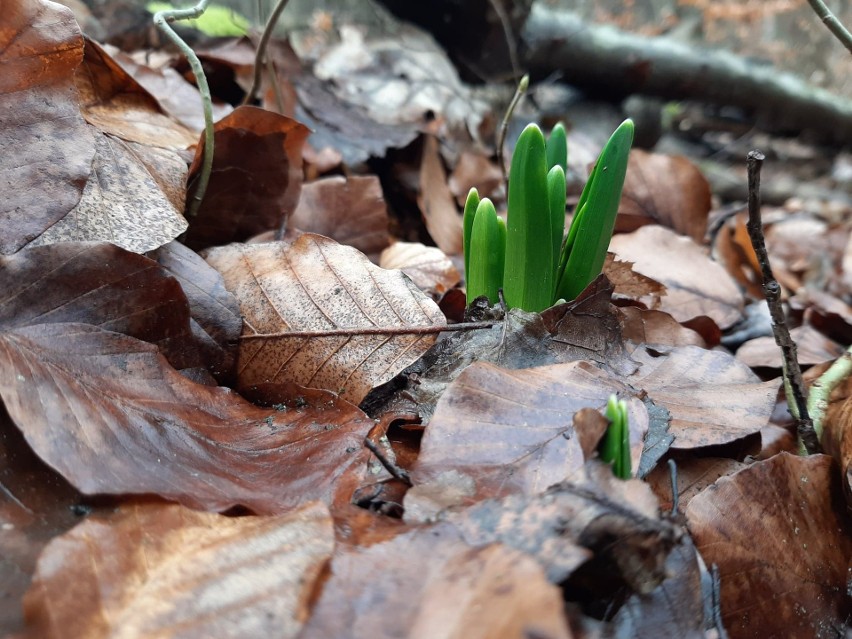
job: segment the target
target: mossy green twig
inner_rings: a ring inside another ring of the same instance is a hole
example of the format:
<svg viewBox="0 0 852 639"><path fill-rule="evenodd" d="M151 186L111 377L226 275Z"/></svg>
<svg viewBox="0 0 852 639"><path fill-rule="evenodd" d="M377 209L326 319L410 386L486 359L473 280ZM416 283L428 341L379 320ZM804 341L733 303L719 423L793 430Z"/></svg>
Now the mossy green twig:
<svg viewBox="0 0 852 639"><path fill-rule="evenodd" d="M214 146L214 136L212 106L212 99L207 81L200 61L190 46L184 42L169 24L176 20L195 19L202 15L206 9L210 0L200 0L194 7L186 9L175 9L159 11L154 15L153 21L175 44L185 56L193 72L202 100L205 124L204 135L204 147L201 171L199 175L197 188L192 201L188 203L186 211L189 218L195 216L206 192L213 164Z"/></svg>
<svg viewBox="0 0 852 639"><path fill-rule="evenodd" d="M838 358L810 387L808 398L808 408L817 437L821 439L823 430L823 423L828 406L830 394L837 385L852 374L852 346L850 346L845 353Z"/></svg>

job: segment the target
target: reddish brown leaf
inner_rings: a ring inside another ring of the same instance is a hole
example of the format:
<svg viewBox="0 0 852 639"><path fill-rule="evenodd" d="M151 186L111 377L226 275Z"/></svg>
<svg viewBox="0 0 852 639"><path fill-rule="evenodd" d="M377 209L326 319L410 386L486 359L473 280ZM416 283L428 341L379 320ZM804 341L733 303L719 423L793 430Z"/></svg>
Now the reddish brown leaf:
<svg viewBox="0 0 852 639"><path fill-rule="evenodd" d="M541 567L527 555L499 544L474 548L464 543L451 527L443 525L408 532L388 541L338 554L333 559L330 579L326 584L301 637L305 639L334 637L341 639L367 639L371 637L462 637L476 639L507 639L525 636L538 636L566 639L572 637L566 626L561 593L557 587L548 583Z"/></svg>
<svg viewBox="0 0 852 639"><path fill-rule="evenodd" d="M139 63L126 53L107 47L111 59L117 64L153 97L162 110L184 126L199 134L204 128L203 106L200 92L172 67L153 68ZM214 121L223 118L233 110L230 105L214 102L212 106Z"/></svg>
<svg viewBox="0 0 852 639"><path fill-rule="evenodd" d="M135 142L151 146L172 149L184 149L196 143L196 134L166 115L152 96L128 74L95 42L87 39L83 61L76 73L75 82L80 98L81 109L86 120L101 131L128 142Z"/></svg>
<svg viewBox="0 0 852 639"><path fill-rule="evenodd" d="M0 331L38 324L75 322L98 326L106 330L125 334L157 345L164 356L178 369L201 365L197 352L197 341L190 328L190 309L180 284L152 260L109 244L72 242L26 249L13 256L0 258L0 289L7 294L0 308Z"/></svg>
<svg viewBox="0 0 852 639"><path fill-rule="evenodd" d="M204 638L297 637L306 618L311 594L334 547L333 526L327 507L315 501L285 515L270 517L232 517L192 511L176 505L146 504L123 507L110 517L92 518L50 543L40 559L32 588L25 598L26 615L32 639L94 639L120 636Z"/></svg>
<svg viewBox="0 0 852 639"><path fill-rule="evenodd" d="M584 466L587 456L574 426L587 425L573 421L575 413L583 408L603 409L612 393L628 399L633 467L638 468L644 435L648 427L648 416L642 401L632 398L630 389L610 375L586 362L570 363L515 371L501 369L489 364L477 363L467 367L442 395L423 438L420 455L412 473L414 484L445 483L448 473L469 476L473 491L459 496L462 503L517 493L531 495L542 492L549 486L569 478Z"/></svg>
<svg viewBox="0 0 852 639"><path fill-rule="evenodd" d="M237 342L242 329L242 320L237 299L225 289L222 276L197 254L178 242L171 242L150 255L171 275L178 280L188 300L191 314L190 327L202 354L205 365L218 380L227 380L236 364Z"/></svg>
<svg viewBox="0 0 852 639"><path fill-rule="evenodd" d="M303 186L298 204L289 221L289 225L302 231L328 236L341 244L349 245L372 257L377 255L389 245L387 205L384 200L379 179L374 176L353 176L348 178L336 176L309 183Z"/></svg>
<svg viewBox="0 0 852 639"><path fill-rule="evenodd" d="M417 200L427 228L436 245L447 255L458 255L463 252L462 219L448 185L446 173L439 153L438 142L434 136L426 136L424 140L420 172L420 190Z"/></svg>
<svg viewBox="0 0 852 639"><path fill-rule="evenodd" d="M460 282L461 276L451 260L438 247L428 247L419 243L396 242L382 252L379 263L382 268L389 269L398 269L410 277L417 286L434 297L439 297Z"/></svg>
<svg viewBox="0 0 852 639"><path fill-rule="evenodd" d="M690 457L675 458L676 464L678 507L680 513L684 512L691 499L720 478L734 473L746 467L744 463L728 458L703 457L699 458ZM671 469L666 465L659 465L650 472L646 479L660 501L661 508L666 511L671 511L673 503Z"/></svg>
<svg viewBox="0 0 852 639"><path fill-rule="evenodd" d="M848 622L849 604L848 585L849 561L852 556L852 529L835 468L827 456L800 457L783 453L722 479L692 499L686 511L690 529L699 551L708 565L717 564L720 574L722 619L730 637L825 637L833 635Z"/></svg>
<svg viewBox="0 0 852 639"><path fill-rule="evenodd" d="M608 252L602 271L614 288L614 294L636 300L648 296L654 296L659 297L665 295L665 286L652 279L634 271L632 263L617 260L613 253Z"/></svg>
<svg viewBox="0 0 852 639"><path fill-rule="evenodd" d="M617 231L628 232L647 224L661 224L691 238L698 244L703 244L707 224L707 218L711 208L711 193L709 184L696 166L685 157L650 153L634 148L630 155L616 227Z"/></svg>
<svg viewBox="0 0 852 639"><path fill-rule="evenodd" d="M223 510L240 503L262 513L278 512L313 499L347 502L365 470L366 457L361 440L373 423L355 407L327 395L321 407L308 405L295 410L282 406L272 410L257 408L225 389L194 384L169 367L153 346L103 329L79 324L44 324L7 331L0 336L0 392L10 414L37 454L85 494L155 493L195 508Z"/></svg>
<svg viewBox="0 0 852 639"><path fill-rule="evenodd" d="M74 98L73 75L83 56L83 38L70 10L57 4L35 0L7 0L4 4L3 28L0 32L0 106L3 134L0 138L0 181L4 200L0 207L0 227L4 228L0 242L0 254L13 253L61 219L78 204L90 172L95 150L94 139L79 112L79 106Z"/></svg>
<svg viewBox="0 0 852 639"><path fill-rule="evenodd" d="M762 382L750 369L725 352L705 350L697 347L674 347L667 355L656 357L638 348L632 356L642 364L638 371L627 380L632 386L646 390L652 399L666 408L671 414L670 432L676 437L672 448L683 449L731 443L758 434L773 413L779 381Z"/></svg>
<svg viewBox="0 0 852 639"><path fill-rule="evenodd" d="M245 388L262 383L289 381L305 386L330 390L353 402L360 402L372 388L389 380L420 357L435 341L436 333L416 334L417 327L441 326L446 322L437 307L400 272L383 270L370 263L364 255L322 236L303 234L294 244L274 243L222 247L210 251L208 261L223 274L227 288L237 296L244 319L244 330L239 351L238 387ZM344 333L329 336L311 335L311 331L340 331ZM380 329L376 334L346 334L359 330Z"/></svg>
<svg viewBox="0 0 852 639"><path fill-rule="evenodd" d="M633 270L666 285L666 295L662 297L660 310L668 312L680 323L702 315L709 316L724 330L740 319L744 302L743 297L737 286L722 266L710 259L702 248L689 239L659 226L645 226L633 233L613 236L610 247L618 259L633 262Z"/></svg>
<svg viewBox="0 0 852 639"><path fill-rule="evenodd" d="M309 132L305 126L291 118L245 105L215 124L213 169L209 186L196 216L192 221L186 237L186 244L195 249L243 240L268 230L279 228L298 203L302 180L301 148ZM203 135L189 174L190 187L187 203L194 195L203 155Z"/></svg>
<svg viewBox="0 0 852 639"><path fill-rule="evenodd" d="M78 522L87 509L80 494L49 468L31 451L4 409L0 408L0 636L7 637L24 627L20 600L28 588L38 555L50 539L66 531Z"/></svg>

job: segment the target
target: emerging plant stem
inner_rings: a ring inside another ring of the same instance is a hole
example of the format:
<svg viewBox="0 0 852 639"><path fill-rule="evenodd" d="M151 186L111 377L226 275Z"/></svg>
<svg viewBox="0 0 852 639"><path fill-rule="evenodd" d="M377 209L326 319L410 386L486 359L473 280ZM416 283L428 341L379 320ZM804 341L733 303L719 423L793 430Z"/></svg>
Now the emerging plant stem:
<svg viewBox="0 0 852 639"><path fill-rule="evenodd" d="M762 228L760 208L760 171L765 157L760 151L754 150L747 155L748 183L748 202L749 218L747 226L749 236L761 268L764 292L770 312L775 340L782 352L782 369L788 404L797 424L798 435L806 451L810 454L819 453L819 441L808 413L805 390L797 357L796 345L790 335L780 298L780 286L772 274Z"/></svg>
<svg viewBox="0 0 852 639"><path fill-rule="evenodd" d="M822 0L807 0L817 15L831 32L847 49L852 54L852 35L836 17Z"/></svg>
<svg viewBox="0 0 852 639"><path fill-rule="evenodd" d="M497 154L497 158L501 171L505 188L508 196L508 177L506 171L504 153L504 146L510 120L515 109L520 100L527 91L529 84L529 75L524 75L521 79L517 87L514 95L507 109L502 121L498 139Z"/></svg>
<svg viewBox="0 0 852 639"><path fill-rule="evenodd" d="M257 48L254 66L254 74L252 84L249 90L242 101L243 106L254 100L257 92L260 86L265 53L273 31L281 15L289 0L278 0L266 24Z"/></svg>
<svg viewBox="0 0 852 639"><path fill-rule="evenodd" d="M172 28L170 23L176 20L193 19L200 17L206 9L211 0L200 0L194 7L186 9L175 9L159 11L153 17L154 22L184 54L193 72L202 100L205 124L202 166L198 180L198 186L192 200L187 207L187 217L195 216L206 192L213 164L214 148L214 136L211 93L200 61L190 46L186 44Z"/></svg>

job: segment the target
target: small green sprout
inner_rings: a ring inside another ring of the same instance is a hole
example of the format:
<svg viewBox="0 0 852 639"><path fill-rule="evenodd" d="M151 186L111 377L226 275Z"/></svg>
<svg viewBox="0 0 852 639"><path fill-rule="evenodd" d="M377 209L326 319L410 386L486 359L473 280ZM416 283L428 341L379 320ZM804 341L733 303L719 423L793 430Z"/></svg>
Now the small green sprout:
<svg viewBox="0 0 852 639"><path fill-rule="evenodd" d="M602 461L613 464L613 473L621 479L629 479L632 475L630 451L629 426L626 401L620 400L613 394L609 398L606 409L605 414L610 423L599 446L599 451Z"/></svg>
<svg viewBox="0 0 852 639"><path fill-rule="evenodd" d="M633 137L633 122L627 120L619 126L605 145L579 200L572 223L564 240L566 193L567 142L564 126L557 124L547 141L537 125L531 123L523 131L513 152L508 195L508 210L504 251L494 244L492 220L479 226L475 224L481 202L476 189L471 189L465 206L464 229L465 266L468 282L468 303L484 293L492 300L493 287L502 288L507 306L535 312L544 310L560 299L573 299L601 273L613 231ZM474 242L479 227L491 235L488 240ZM471 275L477 271L477 288L470 287ZM492 270L499 268L501 254L505 256L502 271ZM486 280L489 284L488 293L481 287Z"/></svg>

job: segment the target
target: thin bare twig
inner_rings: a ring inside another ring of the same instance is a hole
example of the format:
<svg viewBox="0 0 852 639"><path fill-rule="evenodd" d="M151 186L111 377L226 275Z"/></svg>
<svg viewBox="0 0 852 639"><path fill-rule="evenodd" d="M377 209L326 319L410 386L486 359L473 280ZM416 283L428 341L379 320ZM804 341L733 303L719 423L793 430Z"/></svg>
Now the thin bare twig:
<svg viewBox="0 0 852 639"><path fill-rule="evenodd" d="M529 75L524 75L521 79L517 87L514 95L503 118L498 138L497 157L507 195L508 197L508 177L505 165L504 150L504 146L510 120L515 109L520 100L527 91L529 84Z"/></svg>
<svg viewBox="0 0 852 639"><path fill-rule="evenodd" d="M413 483L408 472L387 456L369 437L365 437L364 441L365 445L376 457L385 469L395 478L412 487Z"/></svg>
<svg viewBox="0 0 852 639"><path fill-rule="evenodd" d="M772 274L762 228L760 208L760 171L765 157L760 151L754 150L747 155L748 183L748 204L749 216L747 228L750 239L760 265L763 279L763 290L770 312L775 340L782 352L782 369L789 408L797 423L797 429L800 440L809 454L819 453L819 442L808 413L805 390L797 357L796 345L790 334L780 299L780 286Z"/></svg>
<svg viewBox="0 0 852 639"><path fill-rule="evenodd" d="M277 338L313 338L343 336L378 335L417 335L434 334L449 331L462 331L489 328L499 323L498 321L482 321L443 325L415 326L365 327L341 328L311 331L286 331L271 333L261 333L241 336L240 340L247 340Z"/></svg>
<svg viewBox="0 0 852 639"><path fill-rule="evenodd" d="M807 0L817 15L831 32L847 49L852 54L852 35L836 17L822 0Z"/></svg>
<svg viewBox="0 0 852 639"><path fill-rule="evenodd" d="M257 48L254 66L254 74L252 84L249 90L242 101L243 106L254 100L257 92L260 86L265 53L269 40L281 14L288 3L289 0L278 0L266 24Z"/></svg>
<svg viewBox="0 0 852 639"><path fill-rule="evenodd" d="M517 45L511 27L511 22L509 16L506 11L502 0L489 0L489 1L497 16L501 24L506 42L511 66L516 80L520 74L520 66L517 51Z"/></svg>
<svg viewBox="0 0 852 639"><path fill-rule="evenodd" d="M679 506L679 496L677 474L677 467L676 463L673 459L669 459L667 463L670 471L670 475L672 498L672 504L671 513L673 516L677 514Z"/></svg>
<svg viewBox="0 0 852 639"><path fill-rule="evenodd" d="M197 18L203 14L211 0L200 0L194 7L186 9L174 9L159 11L153 17L154 22L184 54L193 72L202 100L205 124L204 135L204 145L201 170L198 179L198 186L194 193L193 200L187 205L187 217L195 216L206 192L212 170L214 151L214 135L211 93L200 61L194 51L172 28L170 23L177 20L192 19Z"/></svg>

